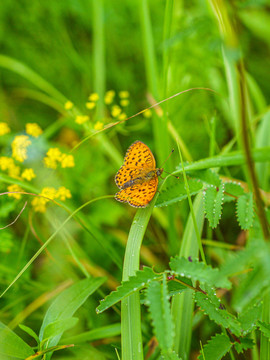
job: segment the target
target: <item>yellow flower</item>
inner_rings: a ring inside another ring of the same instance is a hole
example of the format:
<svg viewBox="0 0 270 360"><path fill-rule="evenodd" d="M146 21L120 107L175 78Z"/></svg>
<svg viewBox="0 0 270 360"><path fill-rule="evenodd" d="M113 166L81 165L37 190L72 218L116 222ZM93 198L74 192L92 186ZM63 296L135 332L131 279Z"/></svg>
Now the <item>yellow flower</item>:
<svg viewBox="0 0 270 360"><path fill-rule="evenodd" d="M63 153L62 155L61 151L57 148L50 148L46 154L47 155L43 160L46 167L49 168L56 169L57 167L57 161L61 161Z"/></svg>
<svg viewBox="0 0 270 360"><path fill-rule="evenodd" d="M34 137L37 137L42 134L43 131L42 130L40 126L36 123L27 123L26 126L26 133Z"/></svg>
<svg viewBox="0 0 270 360"><path fill-rule="evenodd" d="M98 131L98 130L102 130L104 126L103 122L97 121L94 126L94 129Z"/></svg>
<svg viewBox="0 0 270 360"><path fill-rule="evenodd" d="M15 165L15 164L11 166L10 167L8 170L8 175L15 178L20 178L20 167Z"/></svg>
<svg viewBox="0 0 270 360"><path fill-rule="evenodd" d="M14 160L11 158L3 156L4 157L0 157L0 166L1 170L6 171L4 170L8 170L11 166L14 166Z"/></svg>
<svg viewBox="0 0 270 360"><path fill-rule="evenodd" d="M90 101L95 102L99 100L99 95L96 93L92 93L88 98Z"/></svg>
<svg viewBox="0 0 270 360"><path fill-rule="evenodd" d="M109 105L110 104L112 103L115 95L115 91L114 90L110 90L106 92L104 99L105 104Z"/></svg>
<svg viewBox="0 0 270 360"><path fill-rule="evenodd" d="M129 105L129 100L127 99L124 99L120 100L120 105L123 107L125 107Z"/></svg>
<svg viewBox="0 0 270 360"><path fill-rule="evenodd" d="M120 91L119 93L119 97L122 98L128 98L129 96L129 92L127 91Z"/></svg>
<svg viewBox="0 0 270 360"><path fill-rule="evenodd" d="M61 166L62 168L73 167L75 166L74 159L73 155L71 155L63 154L62 157L61 162Z"/></svg>
<svg viewBox="0 0 270 360"><path fill-rule="evenodd" d="M43 160L46 167L48 168L55 169L57 168L57 164L56 160L49 157L45 157Z"/></svg>
<svg viewBox="0 0 270 360"><path fill-rule="evenodd" d="M58 198L62 201L64 201L67 199L65 198L70 198L72 197L69 189L66 188L62 186L62 187L59 188L56 193L56 198Z"/></svg>
<svg viewBox="0 0 270 360"><path fill-rule="evenodd" d="M71 110L72 109L74 105L71 101L67 101L64 105L64 108L67 110Z"/></svg>
<svg viewBox="0 0 270 360"><path fill-rule="evenodd" d="M33 169L31 168L27 169L25 169L21 175L22 178L27 180L30 181L34 178L36 177L36 176Z"/></svg>
<svg viewBox="0 0 270 360"><path fill-rule="evenodd" d="M16 184L14 184L7 187L8 192L19 192L24 191ZM21 198L21 194L15 193L11 193L7 195L10 197L14 197L14 198L19 200Z"/></svg>
<svg viewBox="0 0 270 360"><path fill-rule="evenodd" d="M35 211L38 212L44 213L46 211L46 207L45 204L46 204L48 200L37 196L37 197L34 198L31 203Z"/></svg>
<svg viewBox="0 0 270 360"><path fill-rule="evenodd" d="M94 108L95 108L96 104L95 102L87 102L86 104L86 108L90 109L90 110Z"/></svg>
<svg viewBox="0 0 270 360"><path fill-rule="evenodd" d="M112 108L112 109L111 113L113 117L118 117L120 114L122 110L121 109L118 105L114 105Z"/></svg>
<svg viewBox="0 0 270 360"><path fill-rule="evenodd" d="M152 115L152 111L149 109L147 109L143 114L144 117L146 118L150 118Z"/></svg>
<svg viewBox="0 0 270 360"><path fill-rule="evenodd" d="M17 160L21 162L23 162L26 158L27 160L27 148L31 143L28 136L24 135L20 135L15 137L11 145L12 147L12 156Z"/></svg>
<svg viewBox="0 0 270 360"><path fill-rule="evenodd" d="M75 119L75 122L80 125L88 121L90 120L88 119L90 119L88 115L77 115Z"/></svg>
<svg viewBox="0 0 270 360"><path fill-rule="evenodd" d="M40 194L41 195L47 198L51 199L55 199L56 197L57 190L55 188L51 187L46 187L44 188L43 188ZM46 202L50 200L46 199L45 198Z"/></svg>
<svg viewBox="0 0 270 360"><path fill-rule="evenodd" d="M123 120L127 118L127 115L125 113L121 113L118 117L119 120Z"/></svg>
<svg viewBox="0 0 270 360"><path fill-rule="evenodd" d="M0 122L0 136L4 135L10 132L10 129L7 123L3 122Z"/></svg>

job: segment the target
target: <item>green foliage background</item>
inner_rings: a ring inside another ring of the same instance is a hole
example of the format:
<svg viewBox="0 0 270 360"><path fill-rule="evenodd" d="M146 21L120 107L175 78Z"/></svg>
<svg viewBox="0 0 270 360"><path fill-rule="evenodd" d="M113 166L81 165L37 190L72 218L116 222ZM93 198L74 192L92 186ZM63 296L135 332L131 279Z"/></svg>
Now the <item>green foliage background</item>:
<svg viewBox="0 0 270 360"><path fill-rule="evenodd" d="M156 156L157 166L161 165L179 139L185 164L223 153L229 143L231 151L243 150L239 117L234 115L241 106L232 89L238 81L232 70L237 63L243 61L249 95L247 103L251 148L270 147L270 71L270 15L267 1L249 1L219 2L221 17L229 19L234 33L229 33L230 26L221 28L213 10L217 1L113 1L72 0L39 2L5 0L0 3L0 122L7 122L12 132L0 138L1 156L11 156L11 143L16 135L23 134L27 123L38 123L45 132L31 144L25 166L34 168L37 176L25 190L38 193L46 186L64 186L71 191L72 198L63 203L64 209L51 202L45 214L33 213L31 195L23 195L19 201L5 195L0 197L0 222L3 227L14 220L27 200L28 204L16 223L0 232L0 284L2 291L6 289L23 267L72 212L88 201L116 193L114 176L121 165L126 149L134 140L140 140L148 145ZM107 277L107 281L76 312L77 324L65 332L61 344L79 344L81 346L53 353L53 359L116 359L115 347L121 354L119 305L97 316L96 309L99 301L118 286L122 280L123 262L128 234L136 209L107 197L86 206L58 232L47 247L0 300L0 320L32 346L36 345L35 341L17 325L24 324L38 333L49 305L57 295L70 285L86 277ZM198 257L183 251L190 210L185 194L181 202L173 200L168 208L155 208L148 226L141 251L141 263L161 272L168 268L169 258L177 255ZM242 251L253 240L264 241L257 210L242 221L242 229L248 229L254 220L251 235L241 229L237 219L235 201L225 195L220 224L215 218L215 229L210 228L208 220L203 221L201 236L208 265L219 267L232 260L235 250ZM110 109L104 105L103 98L106 90L129 91L130 104L124 111L130 116L176 93L195 87L209 88L215 91L195 90L182 94L153 109L151 119L140 115L93 136L72 152L75 160L75 168L50 170L44 168L43 159L49 148L57 147L68 154L76 143L94 133L93 126L99 120L106 125L117 120L111 118ZM248 283L249 259L234 279L232 290L224 295L224 301L232 313L243 311L267 295L267 286L255 289L264 275L257 268L253 283L256 296L245 302L243 284ZM203 316L196 306L190 348L190 358L195 359L200 354L200 340L204 344L220 331L217 325ZM220 179L240 182L245 192L252 191L252 183L246 167L238 165L219 169ZM142 333L146 359L160 359L159 347L150 355L148 347L155 333L146 307L142 307ZM267 157L255 167L260 187L263 191L264 209L269 205L269 161ZM166 182L167 192L161 193L160 200L173 199L181 195L184 187L182 178L181 194L174 177ZM163 167L170 172L181 169L179 154L176 150ZM251 336L257 346L244 354L248 358L259 359L260 335L259 330ZM84 107L89 94L94 92L100 95L96 111L90 112ZM91 126L84 127L75 123L75 115L91 113ZM1 178L1 192L5 192L13 180L2 173ZM68 99L74 104L78 112L66 111L64 105ZM201 173L196 175L187 172L188 178L195 179L207 184ZM60 95L44 86L42 79L59 91ZM262 359L270 358L269 344L264 351ZM240 206L245 207L245 196L240 193L233 198L242 197ZM267 324L270 320L268 312L262 321ZM238 359L238 354L231 354L226 357ZM159 116L160 107L164 114ZM214 171L219 167L217 162Z"/></svg>

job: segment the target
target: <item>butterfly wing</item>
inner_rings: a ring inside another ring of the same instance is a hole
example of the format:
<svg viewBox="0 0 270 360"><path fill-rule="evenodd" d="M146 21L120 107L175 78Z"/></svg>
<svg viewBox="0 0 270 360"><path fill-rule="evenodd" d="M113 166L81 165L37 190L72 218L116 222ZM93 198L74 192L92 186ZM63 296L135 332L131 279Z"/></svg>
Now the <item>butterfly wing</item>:
<svg viewBox="0 0 270 360"><path fill-rule="evenodd" d="M156 166L155 159L151 151L147 145L140 141L135 141L128 149L125 156L123 165L116 174L115 179L116 185L121 189L124 184L125 183L139 176L143 170L154 170Z"/></svg>
<svg viewBox="0 0 270 360"><path fill-rule="evenodd" d="M153 198L156 192L158 184L158 178L156 177L147 182L138 185L134 185L118 192L115 196L116 200L129 203L132 206L138 208L142 208L146 207Z"/></svg>

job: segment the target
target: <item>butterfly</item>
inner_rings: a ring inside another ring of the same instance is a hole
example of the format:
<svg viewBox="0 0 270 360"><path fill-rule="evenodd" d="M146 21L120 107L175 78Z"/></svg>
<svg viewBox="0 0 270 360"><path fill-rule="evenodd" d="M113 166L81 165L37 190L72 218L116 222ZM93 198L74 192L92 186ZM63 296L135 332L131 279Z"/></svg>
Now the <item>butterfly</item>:
<svg viewBox="0 0 270 360"><path fill-rule="evenodd" d="M122 202L126 202L132 206L138 208L143 208L147 206L153 198L157 190L158 184L158 177L163 173L163 168L156 168L156 164L155 159L151 151L147 145L140 141L135 141L128 149L125 156L123 164L115 176L115 182L120 190L115 196L116 200Z"/></svg>

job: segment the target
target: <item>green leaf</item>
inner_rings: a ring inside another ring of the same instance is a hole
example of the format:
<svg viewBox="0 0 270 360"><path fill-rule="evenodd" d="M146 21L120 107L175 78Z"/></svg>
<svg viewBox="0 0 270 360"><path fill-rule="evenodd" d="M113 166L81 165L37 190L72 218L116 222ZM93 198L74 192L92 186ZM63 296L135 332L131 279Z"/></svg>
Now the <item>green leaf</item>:
<svg viewBox="0 0 270 360"><path fill-rule="evenodd" d="M69 288L65 290L59 295L57 297L50 306L45 315L40 331L39 337L41 341L44 339L44 331L47 326L55 321L70 318L92 293L94 292L105 282L106 278L88 278L80 281L74 284ZM63 333L60 333L48 341L46 345L49 347L57 345Z"/></svg>
<svg viewBox="0 0 270 360"><path fill-rule="evenodd" d="M201 353L197 360L202 360L206 359L207 360L217 360L222 359L223 356L228 353L232 346L232 344L227 336L223 334L218 334L211 338L211 339L205 346L204 344L203 350L204 358L202 354Z"/></svg>
<svg viewBox="0 0 270 360"><path fill-rule="evenodd" d="M187 289L188 289L188 287L176 281L169 281L168 284L168 289L170 298L172 296L180 293ZM191 283L190 279L181 279L181 281L182 281L188 284L188 285L192 285L192 281Z"/></svg>
<svg viewBox="0 0 270 360"><path fill-rule="evenodd" d="M206 283L213 286L218 287L230 289L231 285L230 281L224 276L221 275L219 270L206 265L202 262L198 262L198 260L189 261L189 260L183 257L179 258L180 257L176 257L171 259L170 263L170 267L174 273L178 274L182 277L186 277L191 279L193 281L200 281L200 283Z"/></svg>
<svg viewBox="0 0 270 360"><path fill-rule="evenodd" d="M171 352L170 352L166 354L161 355L161 358L159 359L166 360L181 360L181 358L178 358L180 357L176 354L177 353L173 351Z"/></svg>
<svg viewBox="0 0 270 360"><path fill-rule="evenodd" d="M240 343L237 342L236 341L234 345L236 350L238 353L242 353L245 349L246 350L253 348L254 344L254 341L252 339L246 338L239 338L240 342Z"/></svg>
<svg viewBox="0 0 270 360"><path fill-rule="evenodd" d="M40 342L40 341L37 335L30 327L20 324L19 323L19 327L29 335L35 339L38 345Z"/></svg>
<svg viewBox="0 0 270 360"><path fill-rule="evenodd" d="M125 297L141 289L146 286L146 284L156 279L160 279L162 275L155 273L150 267L144 267L143 270L137 271L135 276L131 276L128 281L124 281L117 289L109 294L105 299L101 301L100 305L96 308L97 313L101 313Z"/></svg>
<svg viewBox="0 0 270 360"><path fill-rule="evenodd" d="M155 206L160 207L170 205L176 202L178 202L187 199L187 195L185 186L184 182L183 182L179 180L175 185L171 187L161 191L161 192L156 202ZM192 179L188 181L189 189L190 191L190 195L194 195L198 193L202 188L203 186L204 185L196 180Z"/></svg>
<svg viewBox="0 0 270 360"><path fill-rule="evenodd" d="M224 191L227 193L236 197L238 197L244 194L244 190L240 184L241 183L233 182L227 182L226 184L225 182L225 187Z"/></svg>
<svg viewBox="0 0 270 360"><path fill-rule="evenodd" d="M220 306L221 304L219 299L215 296L214 292L208 289L208 293L204 294L200 292L195 292L195 300L198 306L200 306L203 311L208 315L210 319L216 322L217 324L222 326L227 329L230 329L231 332L237 336L241 336L241 328L240 324L236 318L231 314L227 312L224 308Z"/></svg>
<svg viewBox="0 0 270 360"><path fill-rule="evenodd" d="M254 217L253 200L253 198L252 193L248 193L239 197L237 203L237 218L241 229L246 230L250 228L252 226Z"/></svg>
<svg viewBox="0 0 270 360"><path fill-rule="evenodd" d="M241 326L242 335L245 336L249 333L257 326L257 322L260 317L261 317L262 307L262 303L258 304L260 305L256 304L251 307L247 308L242 312L240 313L238 317L238 321L240 322Z"/></svg>
<svg viewBox="0 0 270 360"><path fill-rule="evenodd" d="M45 329L44 330L43 338L43 342L48 340L48 339L53 337L73 327L77 324L78 320L78 318L72 317L70 318L58 320L47 325Z"/></svg>
<svg viewBox="0 0 270 360"><path fill-rule="evenodd" d="M161 284L157 281L152 281L149 285L146 291L146 297L147 301L146 303L149 307L151 317L153 324L155 334L162 352L172 351L172 349L174 338L174 327L171 314L170 307L168 292L166 276L167 275L163 274L163 283Z"/></svg>
<svg viewBox="0 0 270 360"><path fill-rule="evenodd" d="M221 181L217 172L212 171L214 170L208 169L207 170L189 171L187 173L191 178L195 178L200 180L204 183L210 185L216 186L216 187L220 186Z"/></svg>
<svg viewBox="0 0 270 360"><path fill-rule="evenodd" d="M264 335L266 337L270 339L270 324L264 323L266 322L258 321L258 324L259 328Z"/></svg>
<svg viewBox="0 0 270 360"><path fill-rule="evenodd" d="M206 217L209 221L210 226L213 228L217 227L221 217L223 201L224 201L224 184L221 184L219 188L213 187L209 187L205 190L204 195L204 204Z"/></svg>
<svg viewBox="0 0 270 360"><path fill-rule="evenodd" d="M4 324L0 321L0 355L10 356L15 357L20 359L24 359L34 354L34 352L31 347L27 344L16 334L11 330Z"/></svg>

